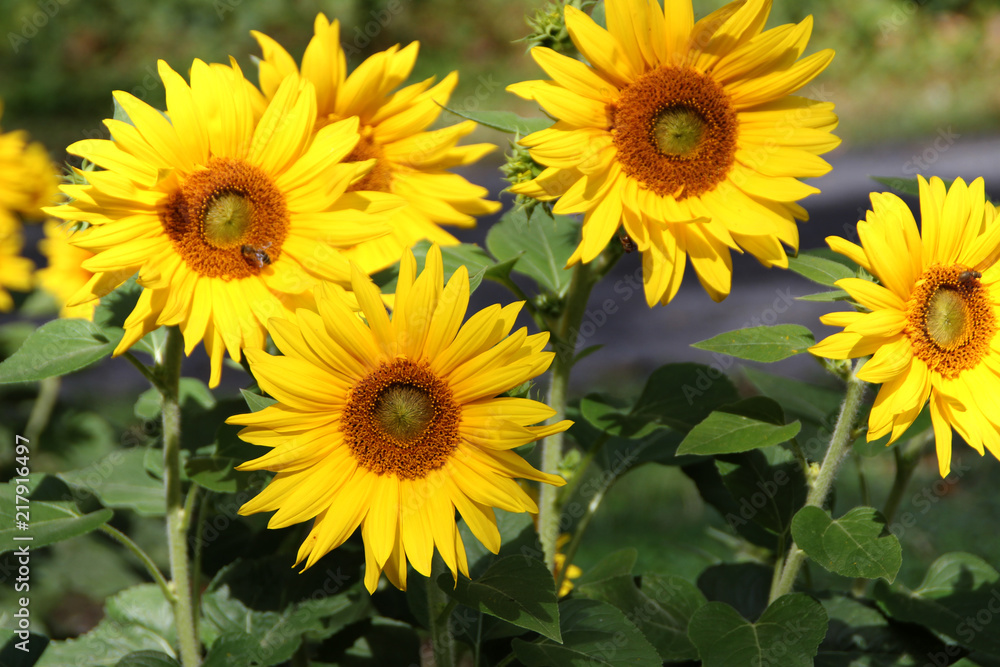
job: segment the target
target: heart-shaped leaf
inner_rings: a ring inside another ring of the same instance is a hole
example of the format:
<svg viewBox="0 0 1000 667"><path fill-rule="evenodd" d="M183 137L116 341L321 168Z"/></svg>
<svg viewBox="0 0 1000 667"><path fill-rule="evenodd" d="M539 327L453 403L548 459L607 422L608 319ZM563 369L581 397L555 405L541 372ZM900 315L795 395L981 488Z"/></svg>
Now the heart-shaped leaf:
<svg viewBox="0 0 1000 667"><path fill-rule="evenodd" d="M808 506L801 509L792 520L792 535L797 545L815 562L830 571L847 577L882 578L891 583L898 572L902 562L902 554L899 542L895 535L887 534L884 518L876 509L868 507L856 507L840 518L835 520L825 511L817 507Z"/></svg>

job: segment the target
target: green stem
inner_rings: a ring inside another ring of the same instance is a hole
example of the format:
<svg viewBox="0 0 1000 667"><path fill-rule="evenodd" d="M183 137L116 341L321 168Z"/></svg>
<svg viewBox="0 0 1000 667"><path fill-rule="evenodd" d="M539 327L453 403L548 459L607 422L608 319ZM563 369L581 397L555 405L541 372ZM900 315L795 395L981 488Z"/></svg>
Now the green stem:
<svg viewBox="0 0 1000 667"><path fill-rule="evenodd" d="M434 667L455 667L455 653L454 638L449 627L451 613L455 606L448 596L437 584L437 580L447 569L440 556L435 555L433 559L431 575L427 583L428 622L430 626L432 646L434 654Z"/></svg>
<svg viewBox="0 0 1000 667"><path fill-rule="evenodd" d="M924 446L934 439L933 429L929 429L922 434L912 439L903 447L894 447L894 453L896 464L896 471L893 483L886 500L883 511L886 523L891 523L900 505L907 486L918 466L920 454Z"/></svg>
<svg viewBox="0 0 1000 667"><path fill-rule="evenodd" d="M39 386L39 391L31 410L24 432L25 439L32 444L33 455L37 455L40 442L40 436L48 423L58 399L61 382L61 378L56 376L42 379Z"/></svg>
<svg viewBox="0 0 1000 667"><path fill-rule="evenodd" d="M565 559L556 579L555 588L557 595L561 588L591 520L595 514L607 491L610 486L602 486L591 498L586 511L579 521L572 538L565 551Z"/></svg>
<svg viewBox="0 0 1000 667"><path fill-rule="evenodd" d="M164 595L165 599L169 602L173 603L174 599L174 594L172 589L160 570L147 553L126 535L108 524L104 524L98 529L128 549L132 554L138 558L150 575L160 588Z"/></svg>
<svg viewBox="0 0 1000 667"><path fill-rule="evenodd" d="M822 508L828 497L840 467L850 449L854 425L863 402L866 384L855 375L865 360L861 359L855 364L847 379L847 387L844 401L827 451L817 476L807 496L805 505ZM776 585L772 587L770 598L771 602L792 591L798 573L805 559L805 554L793 541L783 566L780 561L775 566L781 568Z"/></svg>
<svg viewBox="0 0 1000 667"><path fill-rule="evenodd" d="M197 667L201 662L200 644L195 626L186 534L187 520L180 481L181 451L181 420L179 400L179 384L183 347L183 340L178 328L170 328L163 360L157 367L162 401L164 474L166 510L167 538L172 582L175 594L173 607L180 651L181 662L184 667Z"/></svg>
<svg viewBox="0 0 1000 667"><path fill-rule="evenodd" d="M126 351L121 355L140 372L161 395L167 390L160 377L130 352Z"/></svg>
<svg viewBox="0 0 1000 667"><path fill-rule="evenodd" d="M575 266L562 313L551 329L552 343L555 350L547 402L558 413L552 418L556 422L565 419L569 380L573 364L578 333L594 281L591 275L591 264L580 263ZM555 557L559 528L558 487L543 483L540 490L538 530L545 562L550 571L554 568ZM546 473L557 474L561 461L564 442L563 431L550 436L543 441L541 468Z"/></svg>

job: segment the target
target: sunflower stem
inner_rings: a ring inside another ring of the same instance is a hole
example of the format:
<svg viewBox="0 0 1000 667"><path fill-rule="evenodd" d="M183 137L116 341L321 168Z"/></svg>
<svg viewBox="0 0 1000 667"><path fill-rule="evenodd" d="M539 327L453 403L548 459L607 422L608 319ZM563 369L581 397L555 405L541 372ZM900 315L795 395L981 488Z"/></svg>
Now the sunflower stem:
<svg viewBox="0 0 1000 667"><path fill-rule="evenodd" d="M866 387L866 383L857 377L857 372L866 359L861 359L854 366L846 379L847 387L844 401L833 432L829 446L818 473L807 495L805 505L822 508L828 497L838 472L850 449L852 432L863 402ZM793 540L783 564L780 559L774 567L781 569L771 590L770 598L771 602L792 591L797 575L807 557Z"/></svg>
<svg viewBox="0 0 1000 667"><path fill-rule="evenodd" d="M553 362L547 404L558 412L552 420L556 422L565 419L570 373L575 362L579 331L593 287L607 274L624 252L619 243L613 242L592 262L575 265L563 308L558 319L549 326L555 355ZM556 543L559 535L560 511L558 504L559 488L544 483L540 489L538 531L545 563L551 572L555 566ZM561 462L564 443L564 433L559 432L543 440L541 471L552 474L558 474Z"/></svg>
<svg viewBox="0 0 1000 667"><path fill-rule="evenodd" d="M179 398L179 385L183 347L183 340L178 329L174 327L169 329L166 347L162 362L157 364L156 373L159 378L162 406L164 471L167 535L172 584L174 594L173 607L180 651L181 662L184 667L197 667L201 662L200 642L195 627L186 534L188 523L180 479L181 421Z"/></svg>
<svg viewBox="0 0 1000 667"><path fill-rule="evenodd" d="M454 638L449 627L451 613L455 606L444 591L437 584L437 579L444 573L449 571L440 556L435 555L432 562L431 576L427 582L428 620L430 628L435 667L454 667L455 661Z"/></svg>

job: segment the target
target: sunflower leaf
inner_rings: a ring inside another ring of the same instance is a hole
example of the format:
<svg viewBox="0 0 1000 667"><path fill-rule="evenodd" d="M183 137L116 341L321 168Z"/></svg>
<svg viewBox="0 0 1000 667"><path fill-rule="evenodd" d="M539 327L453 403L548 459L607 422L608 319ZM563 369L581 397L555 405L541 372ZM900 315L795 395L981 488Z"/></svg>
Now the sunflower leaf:
<svg viewBox="0 0 1000 667"><path fill-rule="evenodd" d="M551 216L541 207L535 207L530 215L523 209L512 209L491 227L486 239L486 247L500 263L517 258L514 271L531 278L548 291L561 296L566 294L573 273L564 268L576 246L579 234L579 226L572 218L565 216Z"/></svg>
<svg viewBox="0 0 1000 667"><path fill-rule="evenodd" d="M838 289L794 297L796 300L812 302L830 302L850 300L850 296L846 291Z"/></svg>
<svg viewBox="0 0 1000 667"><path fill-rule="evenodd" d="M803 253L796 257L788 257L788 269L812 281L825 286L834 287L837 280L856 277L856 273L842 263L811 254Z"/></svg>
<svg viewBox="0 0 1000 667"><path fill-rule="evenodd" d="M802 425L797 421L785 425L783 410L773 399L757 396L725 406L709 414L707 418L695 426L687 435L677 450L678 455L688 454L707 455L735 453L772 446L789 440L797 435Z"/></svg>
<svg viewBox="0 0 1000 667"><path fill-rule="evenodd" d="M695 348L724 354L747 360L763 362L775 362L804 352L816 342L811 332L803 326L790 324L768 326L759 326L731 331L693 344Z"/></svg>
<svg viewBox="0 0 1000 667"><path fill-rule="evenodd" d="M443 106L445 110L459 117L474 121L481 125L510 134L524 136L551 126L554 122L549 118L525 118L508 111L467 111Z"/></svg>
<svg viewBox="0 0 1000 667"><path fill-rule="evenodd" d="M107 508L86 514L81 513L75 504L69 500L50 502L28 497L30 493L25 487L30 485L20 485L13 481L0 486L0 518L4 527L0 531L0 554L25 546L33 549L88 533L97 529L112 518L113 512ZM26 530L20 530L16 527L21 520L29 526Z"/></svg>
<svg viewBox="0 0 1000 667"><path fill-rule="evenodd" d="M881 578L892 583L902 563L902 555L899 541L895 535L887 534L884 518L876 509L868 507L856 507L839 519L832 519L829 513L817 507L808 506L801 509L792 520L792 535L797 545L815 562L829 571L848 577Z"/></svg>
<svg viewBox="0 0 1000 667"><path fill-rule="evenodd" d="M520 639L513 640L512 645L517 658L528 667L567 667L575 665L586 665L596 667L661 667L662 661L656 650L624 613L610 604L596 600L568 599L560 605L562 643L555 643L551 638L531 643Z"/></svg>
<svg viewBox="0 0 1000 667"><path fill-rule="evenodd" d="M108 356L114 349L123 334L121 330L103 329L92 322L80 319L57 319L44 324L28 337L18 350L0 364L0 383L27 382L68 374L86 367Z"/></svg>
<svg viewBox="0 0 1000 667"><path fill-rule="evenodd" d="M457 585L449 574L442 575L436 583L449 595L460 603L518 626L534 631L557 642L561 640L556 592L552 575L541 561L523 556L509 556L496 560L476 581L459 577Z"/></svg>
<svg viewBox="0 0 1000 667"><path fill-rule="evenodd" d="M82 469L60 473L56 476L73 488L81 488L97 496L105 506L118 509L131 509L143 516L164 516L163 484L149 475L145 465L147 449L139 446L124 450L116 450L97 463Z"/></svg>
<svg viewBox="0 0 1000 667"><path fill-rule="evenodd" d="M180 663L168 654L158 651L143 650L131 653L123 657L114 667L180 667Z"/></svg>
<svg viewBox="0 0 1000 667"><path fill-rule="evenodd" d="M736 667L769 664L780 664L784 667L811 667L819 646L827 631L828 617L821 604L804 594L794 593L777 599L765 611L756 623L751 623L726 603L709 602L693 613L688 629L688 637L697 648L704 667Z"/></svg>
<svg viewBox="0 0 1000 667"><path fill-rule="evenodd" d="M996 614L1000 573L988 563L977 556L959 551L943 555L930 565L920 586L914 590L898 585L891 587L883 581L876 582L874 596L882 610L893 620L916 623L956 640L960 644L970 649L1000 656L1000 635L991 628L982 632L987 626L981 621L986 610L995 621Z"/></svg>
<svg viewBox="0 0 1000 667"><path fill-rule="evenodd" d="M642 585L640 589L631 575L621 575L578 586L573 590L584 597L608 602L629 615L641 632L655 647L664 661L671 662L697 659L698 653L687 637L688 621L694 612L708 601L695 585L679 577L648 574L641 577Z"/></svg>

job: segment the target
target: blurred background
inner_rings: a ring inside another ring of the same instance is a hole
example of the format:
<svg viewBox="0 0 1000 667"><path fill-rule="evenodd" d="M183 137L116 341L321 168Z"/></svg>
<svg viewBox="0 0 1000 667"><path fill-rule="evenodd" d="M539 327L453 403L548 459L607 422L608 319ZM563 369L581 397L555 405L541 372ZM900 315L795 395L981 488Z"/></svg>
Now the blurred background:
<svg viewBox="0 0 1000 667"><path fill-rule="evenodd" d="M155 71L158 58L185 73L193 58L223 62L233 55L252 81L259 49L248 31L259 30L280 41L298 61L310 37L316 12L339 19L351 69L375 51L419 39L422 47L412 81L460 70L461 79L451 103L468 110L504 109L537 116L537 108L503 91L506 84L543 76L525 52L526 19L539 5L527 0L289 0L279 3L262 0L0 0L0 98L3 102L2 130L26 129L61 163L69 142L103 135L102 119L112 116L111 90L127 90L157 108L163 108L163 90ZM831 47L838 53L831 66L802 93L836 102L843 145L826 156L835 169L816 183L824 192L803 202L812 217L802 228L802 249L821 247L827 234L849 235L867 207L870 190L882 190L868 176L914 177L917 173L970 180L983 175L994 200L1000 196L1000 8L999 0L775 0L768 28L814 15L815 27L808 53ZM635 396L653 367L678 360L713 364L751 392L738 363L689 348L690 344L724 331L755 324L798 323L826 336L817 318L831 307L793 298L824 289L788 272L763 270L752 258L736 257L733 294L723 305L712 304L690 272L677 299L666 308L648 309L638 292L631 299L615 288L636 275L640 260L636 253L627 256L593 297L593 305L611 299L616 307L585 342L606 347L580 364L573 379L576 396L602 390L624 397ZM724 520L701 500L693 484L675 467L647 466L613 491L592 525L577 561L585 568L622 544L640 547L638 571L655 570L690 576L710 563L735 557ZM903 581L914 587L929 562L945 551L964 547L1000 566L1000 534L981 527L1000 524L1000 507L992 480L1000 465L956 443L956 468L970 467L958 484L939 482L931 449L900 509L918 520L900 536L904 544ZM35 470L59 470L94 462L128 437L146 439L131 403L146 387L137 373L120 359L66 379ZM53 546L37 602L55 636L73 635L91 626L103 597L134 582L139 575L102 538L91 536ZM25 422L36 390L30 387L0 387L0 434L6 444ZM892 476L892 456L866 459L872 503L882 504ZM768 367L768 371L824 383L819 366L805 355ZM500 150L464 174L500 196ZM512 299L501 287L485 283L475 294L476 306ZM508 137L482 128L469 141L491 141L506 149ZM248 378L227 368L223 391L234 393ZM854 503L861 487L847 467L845 501ZM721 0L694 0L696 18L719 8ZM200 346L187 371L207 379ZM485 220L462 240L481 243L491 220ZM33 245L42 233L29 227L27 252L41 265ZM0 479L9 476L7 445L0 447ZM152 550L162 531L136 537ZM0 333L0 357L11 352L10 337ZM457 122L445 112L439 124ZM85 567L89 580L72 575Z"/></svg>

